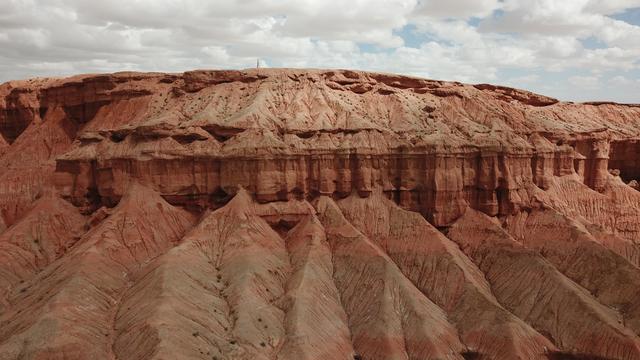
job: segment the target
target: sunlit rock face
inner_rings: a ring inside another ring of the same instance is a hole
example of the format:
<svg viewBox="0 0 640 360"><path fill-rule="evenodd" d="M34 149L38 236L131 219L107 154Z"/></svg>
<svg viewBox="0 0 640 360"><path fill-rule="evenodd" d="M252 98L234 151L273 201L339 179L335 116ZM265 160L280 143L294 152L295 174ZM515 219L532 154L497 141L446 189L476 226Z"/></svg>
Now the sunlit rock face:
<svg viewBox="0 0 640 360"><path fill-rule="evenodd" d="M515 89L343 70L256 69L239 71L194 71L181 74L121 73L9 82L0 86L0 359L558 359L567 358L640 359L640 122L640 106L605 103L574 104Z"/></svg>

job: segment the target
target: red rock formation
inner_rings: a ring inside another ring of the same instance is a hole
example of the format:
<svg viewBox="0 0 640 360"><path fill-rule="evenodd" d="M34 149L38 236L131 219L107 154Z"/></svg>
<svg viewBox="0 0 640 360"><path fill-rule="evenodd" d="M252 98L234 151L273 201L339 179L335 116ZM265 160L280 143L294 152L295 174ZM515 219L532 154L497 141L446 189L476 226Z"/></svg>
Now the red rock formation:
<svg viewBox="0 0 640 360"><path fill-rule="evenodd" d="M0 358L12 359L23 357L39 359L44 358L110 358L112 352L114 317L123 296L130 284L132 276L150 261L174 245L182 236L186 228L191 226L193 218L182 210L173 208L153 192L134 184L111 215L97 226L89 231L60 259L56 261L18 288L13 288L8 298L8 309L2 313L0 331ZM21 254L6 254L13 257L14 264L20 259Z"/></svg>
<svg viewBox="0 0 640 360"><path fill-rule="evenodd" d="M37 200L31 210L8 230L3 232L0 236L0 304L6 304L5 295L12 292L18 284L23 284L49 265L64 255L78 240L85 231L84 227L85 223L83 218L75 207L56 196L49 194Z"/></svg>
<svg viewBox="0 0 640 360"><path fill-rule="evenodd" d="M445 310L458 329L462 341L470 349L494 359L534 359L548 351L556 349L551 342L503 308L495 299L482 273L455 245L426 221L419 214L401 209L391 201L376 193L364 200L353 196L340 201L340 205L349 220L365 233L390 255L407 278Z"/></svg>
<svg viewBox="0 0 640 360"><path fill-rule="evenodd" d="M0 359L159 359L172 358L307 359L510 359L579 358L640 359L640 191L640 106L608 103L571 104L521 90L483 84L475 85L344 70L255 69L239 71L194 71L181 74L124 73L15 81L0 85Z"/></svg>
<svg viewBox="0 0 640 360"><path fill-rule="evenodd" d="M3 136L0 136L0 156L8 149L9 145L6 141Z"/></svg>
<svg viewBox="0 0 640 360"><path fill-rule="evenodd" d="M83 79L88 98L104 98L95 116L85 116L75 122L86 123L76 142L64 156L58 158L56 178L65 195L78 205L94 201L97 195L104 204L116 204L129 177L134 176L175 202L206 207L213 193L232 193L239 183L263 201L286 200L300 195L366 193L379 186L406 208L420 212L437 226L449 224L469 205L491 215L506 215L529 203L524 190L531 181L544 188L549 177L571 174L578 168L587 185L600 190L606 180L610 140L622 145L638 135L638 108L609 105L579 105L536 100L534 95L514 91L507 100L503 92L486 88L401 77L352 72L253 70L242 72L193 72L180 76L152 75L118 75L110 83L101 77ZM63 101L53 95L73 86L58 85L55 91L46 91L48 108ZM130 114L125 123L111 119L114 112ZM109 83L108 98L97 84ZM443 91L455 92L458 96L442 96ZM350 90L357 85L371 90ZM136 111L127 107L137 101ZM77 98L75 91L67 96Z"/></svg>
<svg viewBox="0 0 640 360"><path fill-rule="evenodd" d="M366 359L390 359L459 358L463 347L459 341L454 328L447 321L445 314L416 288L385 253L345 219L337 205L325 195L318 200L317 208L333 250L334 278L348 316L355 350ZM361 289L367 289L366 297L360 295Z"/></svg>
<svg viewBox="0 0 640 360"><path fill-rule="evenodd" d="M528 213L524 212L507 220L507 230L526 247L538 251L561 272L587 290L601 302L617 311L624 320L624 325L633 330L636 334L640 333L640 301L636 296L640 288L640 269L632 264L623 257L608 249L602 244L580 223L552 209L542 208ZM617 347L620 353L615 357L636 357L621 347ZM605 346L617 346L605 344Z"/></svg>
<svg viewBox="0 0 640 360"><path fill-rule="evenodd" d="M507 232L485 215L470 209L449 229L448 236L459 244L471 256L485 274L497 299L511 311L550 338L562 349L579 349L583 352L604 358L633 359L640 357L640 340L635 333L621 324L620 314L601 304L584 289L564 276L538 253L527 248L537 246L530 243L529 237L542 237L544 233L533 229L527 229L523 245L515 241Z"/></svg>

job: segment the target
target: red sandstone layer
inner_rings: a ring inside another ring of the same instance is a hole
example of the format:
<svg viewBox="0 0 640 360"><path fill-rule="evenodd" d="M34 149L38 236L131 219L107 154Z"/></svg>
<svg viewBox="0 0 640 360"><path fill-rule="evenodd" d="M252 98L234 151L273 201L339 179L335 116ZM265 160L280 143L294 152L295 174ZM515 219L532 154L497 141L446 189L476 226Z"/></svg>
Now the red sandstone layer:
<svg viewBox="0 0 640 360"><path fill-rule="evenodd" d="M192 71L183 74L125 73L10 82L0 85L0 359L164 359L168 358L249 359L506 359L567 358L640 359L640 237L640 106L605 103L571 104L521 90L343 70Z"/></svg>

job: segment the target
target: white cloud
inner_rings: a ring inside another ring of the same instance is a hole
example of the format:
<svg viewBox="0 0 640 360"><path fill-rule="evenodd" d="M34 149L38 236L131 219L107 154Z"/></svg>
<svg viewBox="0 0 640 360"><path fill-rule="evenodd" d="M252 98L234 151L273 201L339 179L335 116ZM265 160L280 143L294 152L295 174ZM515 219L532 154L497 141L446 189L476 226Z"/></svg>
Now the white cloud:
<svg viewBox="0 0 640 360"><path fill-rule="evenodd" d="M623 21L616 20L608 16L612 13L616 13L633 6L640 6L639 0L568 0L564 1L548 0L506 0L503 7L504 13L500 16L488 17L482 21L480 27L483 31L493 32L519 33L524 35L537 34L548 36L570 36L581 39L592 37L596 38L610 45L622 45L640 48L640 26L629 24Z"/></svg>
<svg viewBox="0 0 640 360"><path fill-rule="evenodd" d="M568 79L568 83L576 87L578 91L581 89L593 90L600 87L600 81L599 77L595 76L573 76Z"/></svg>
<svg viewBox="0 0 640 360"><path fill-rule="evenodd" d="M600 0L589 0L586 6L586 10L593 12L608 15L614 14L622 12L626 9L637 7L640 7L640 0L608 0L604 1Z"/></svg>
<svg viewBox="0 0 640 360"><path fill-rule="evenodd" d="M620 88L624 89L626 88L631 89L635 89L636 92L640 87L640 77L634 78L631 77L618 75L613 77L608 80L608 85L615 88Z"/></svg>
<svg viewBox="0 0 640 360"><path fill-rule="evenodd" d="M516 87L520 86L521 88L522 84L529 84L538 82L540 80L540 76L536 74L530 74L526 75L512 78L506 80L506 83L511 84Z"/></svg>
<svg viewBox="0 0 640 360"><path fill-rule="evenodd" d="M500 0L449 0L445 1L437 0L421 0L415 12L416 14L436 18L460 18L465 19L471 17L484 17L489 15L503 6Z"/></svg>

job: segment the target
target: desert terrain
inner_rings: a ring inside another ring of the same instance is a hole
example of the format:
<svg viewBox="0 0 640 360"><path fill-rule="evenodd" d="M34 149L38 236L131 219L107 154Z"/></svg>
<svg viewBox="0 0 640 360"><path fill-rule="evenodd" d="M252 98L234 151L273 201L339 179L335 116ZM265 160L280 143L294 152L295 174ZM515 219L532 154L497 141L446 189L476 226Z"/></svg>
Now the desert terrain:
<svg viewBox="0 0 640 360"><path fill-rule="evenodd" d="M497 359L640 359L640 105L605 103L571 103L517 89L484 84L475 85L349 70L251 69L175 73L115 73L12 81L0 85L0 359L155 359L348 360Z"/></svg>

